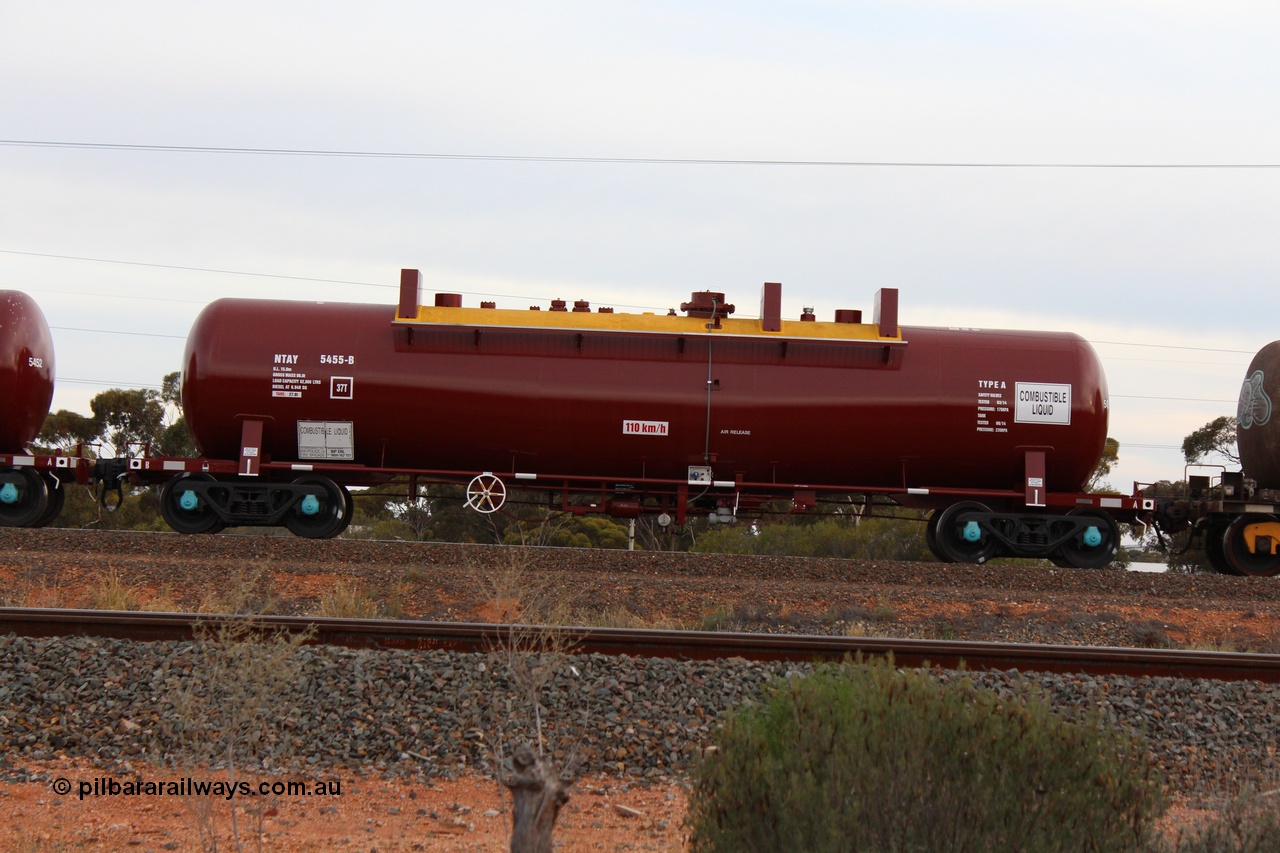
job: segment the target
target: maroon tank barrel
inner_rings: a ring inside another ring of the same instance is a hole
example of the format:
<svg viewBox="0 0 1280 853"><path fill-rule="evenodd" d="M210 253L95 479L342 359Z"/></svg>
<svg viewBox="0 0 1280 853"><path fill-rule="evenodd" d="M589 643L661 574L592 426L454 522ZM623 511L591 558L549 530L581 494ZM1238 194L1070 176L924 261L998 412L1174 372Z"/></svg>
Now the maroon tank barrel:
<svg viewBox="0 0 1280 853"><path fill-rule="evenodd" d="M16 453L24 451L27 444L36 437L48 414L54 386L54 351L51 334L43 313L33 299L20 291L0 290L0 452Z"/></svg>
<svg viewBox="0 0 1280 853"><path fill-rule="evenodd" d="M1245 475L1255 480L1261 489L1280 489L1280 414L1272 409L1280 397L1280 341L1274 341L1264 346L1252 359L1240 391L1237 413L1237 443L1242 469Z"/></svg>
<svg viewBox="0 0 1280 853"><path fill-rule="evenodd" d="M898 340L851 340L720 333L702 318L655 318L686 323L688 331L636 332L639 315L526 312L529 319L487 323L474 312L456 324L396 322L396 306L221 299L204 309L191 331L184 360L184 410L193 435L206 457L237 459L245 419L263 422L262 452L275 462L347 462L388 468L542 473L625 482L631 478L687 479L690 466L706 466L715 480L786 484L856 484L894 490L916 487L1022 489L1027 451L1045 451L1047 489L1076 492L1092 474L1106 439L1108 395L1103 371L1090 345L1076 334L904 327ZM483 316L517 313L488 310Z"/></svg>

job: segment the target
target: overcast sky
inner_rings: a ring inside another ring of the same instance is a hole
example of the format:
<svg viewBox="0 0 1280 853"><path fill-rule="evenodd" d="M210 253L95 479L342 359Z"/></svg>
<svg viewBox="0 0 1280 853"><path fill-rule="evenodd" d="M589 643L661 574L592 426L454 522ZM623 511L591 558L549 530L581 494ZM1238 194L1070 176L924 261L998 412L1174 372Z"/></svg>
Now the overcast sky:
<svg viewBox="0 0 1280 853"><path fill-rule="evenodd" d="M109 387L159 386L163 374L179 369L184 336L202 305L223 295L394 303L400 267L421 267L429 287L518 307L557 298L666 310L698 289L720 290L751 314L763 281L782 281L785 316L811 304L823 318L839 307L868 309L878 287L900 288L902 324L1076 331L1093 342L1109 375L1112 434L1123 446L1114 485L1182 476L1181 437L1216 416L1231 413L1252 352L1279 335L1280 183L1280 165L1280 5L1238 2L661 2L80 2L0 3L0 286L32 293L54 327L58 380L54 407L88 412L88 398ZM227 149L429 155L409 157L235 153ZM158 150L81 147L88 144L162 147Z"/></svg>

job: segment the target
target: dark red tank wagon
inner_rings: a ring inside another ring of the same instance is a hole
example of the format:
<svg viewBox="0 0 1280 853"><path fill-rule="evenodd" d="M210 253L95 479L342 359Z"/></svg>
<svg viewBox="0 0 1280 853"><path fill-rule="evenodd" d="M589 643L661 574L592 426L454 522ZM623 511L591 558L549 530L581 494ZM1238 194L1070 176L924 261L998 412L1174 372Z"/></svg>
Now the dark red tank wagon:
<svg viewBox="0 0 1280 853"><path fill-rule="evenodd" d="M1113 557L1120 541L1115 519L1130 520L1146 510L1143 498L1082 494L1106 440L1108 397L1103 371L1090 345L1075 334L899 326L896 290L879 291L867 322L853 309L819 322L807 309L799 320L782 319L780 284L764 285L758 319L742 319L720 293L700 292L670 313L626 313L557 301L547 310L464 306L459 294L437 293L423 304L420 273L404 269L398 306L221 299L203 310L189 336L183 367L184 411L203 458L191 460L139 456L128 463L135 482L163 484L162 507L171 526L185 532L213 532L226 525L283 524L303 536L339 534L351 517L349 488L407 475L414 491L419 480L468 483L468 502L479 511L500 510L509 484L553 494L566 511L665 515L681 524L691 510L727 521L781 498L806 511L824 494L871 494L903 506L935 510L928 528L930 544L941 559L979 562L997 554L1043 556L1068 565L1103 565Z"/></svg>
<svg viewBox="0 0 1280 853"><path fill-rule="evenodd" d="M1044 489L1078 491L1094 469L1106 437L1106 387L1091 346L1075 335L895 327L882 337L875 325L793 322L770 334L755 320L722 319L709 331L704 317L585 313L560 315L495 309L429 308L406 320L383 306L225 300L211 304L199 317L188 341L183 385L185 414L202 453L215 459L239 456L244 420L262 422L261 454L279 462L346 461L399 469L500 471L618 481L658 479L895 489L924 488L1021 489L1027 450L1044 453Z"/></svg>

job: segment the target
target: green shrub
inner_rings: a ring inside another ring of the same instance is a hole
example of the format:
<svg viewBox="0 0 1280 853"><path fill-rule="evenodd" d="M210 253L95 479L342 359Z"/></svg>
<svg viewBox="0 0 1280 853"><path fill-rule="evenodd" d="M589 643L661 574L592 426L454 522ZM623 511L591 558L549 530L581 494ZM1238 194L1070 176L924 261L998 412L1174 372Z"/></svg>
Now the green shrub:
<svg viewBox="0 0 1280 853"><path fill-rule="evenodd" d="M815 520L761 525L754 533L749 525L724 526L700 536L692 550L696 552L864 559L918 560L933 560L924 538L924 524L915 522L877 518L866 519L855 525L850 519L822 518Z"/></svg>
<svg viewBox="0 0 1280 853"><path fill-rule="evenodd" d="M717 747L699 766L688 815L693 851L1081 851L1142 850L1151 840L1151 823L1162 807L1160 782L1140 742L1103 727L1096 717L1074 724L1055 714L1045 700L1028 691L1010 699L974 687L967 678L945 683L922 671L895 671L891 661L825 667L812 676L782 683L766 703L741 710L726 722Z"/></svg>

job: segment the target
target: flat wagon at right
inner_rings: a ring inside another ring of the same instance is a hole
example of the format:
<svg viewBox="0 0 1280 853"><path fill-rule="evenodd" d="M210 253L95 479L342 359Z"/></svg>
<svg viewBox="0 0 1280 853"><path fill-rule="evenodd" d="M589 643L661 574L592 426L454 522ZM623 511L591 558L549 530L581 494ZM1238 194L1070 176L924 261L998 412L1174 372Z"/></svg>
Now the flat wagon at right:
<svg viewBox="0 0 1280 853"><path fill-rule="evenodd" d="M1264 346L1253 358L1241 388L1237 412L1237 440L1241 471L1222 470L1218 476L1198 475L1187 476L1187 495L1175 499L1159 498L1152 521L1160 532L1172 534L1192 529L1191 545L1198 539L1212 568L1219 573L1239 576L1272 577L1280 575L1280 413L1273 410L1280 391L1280 340Z"/></svg>

